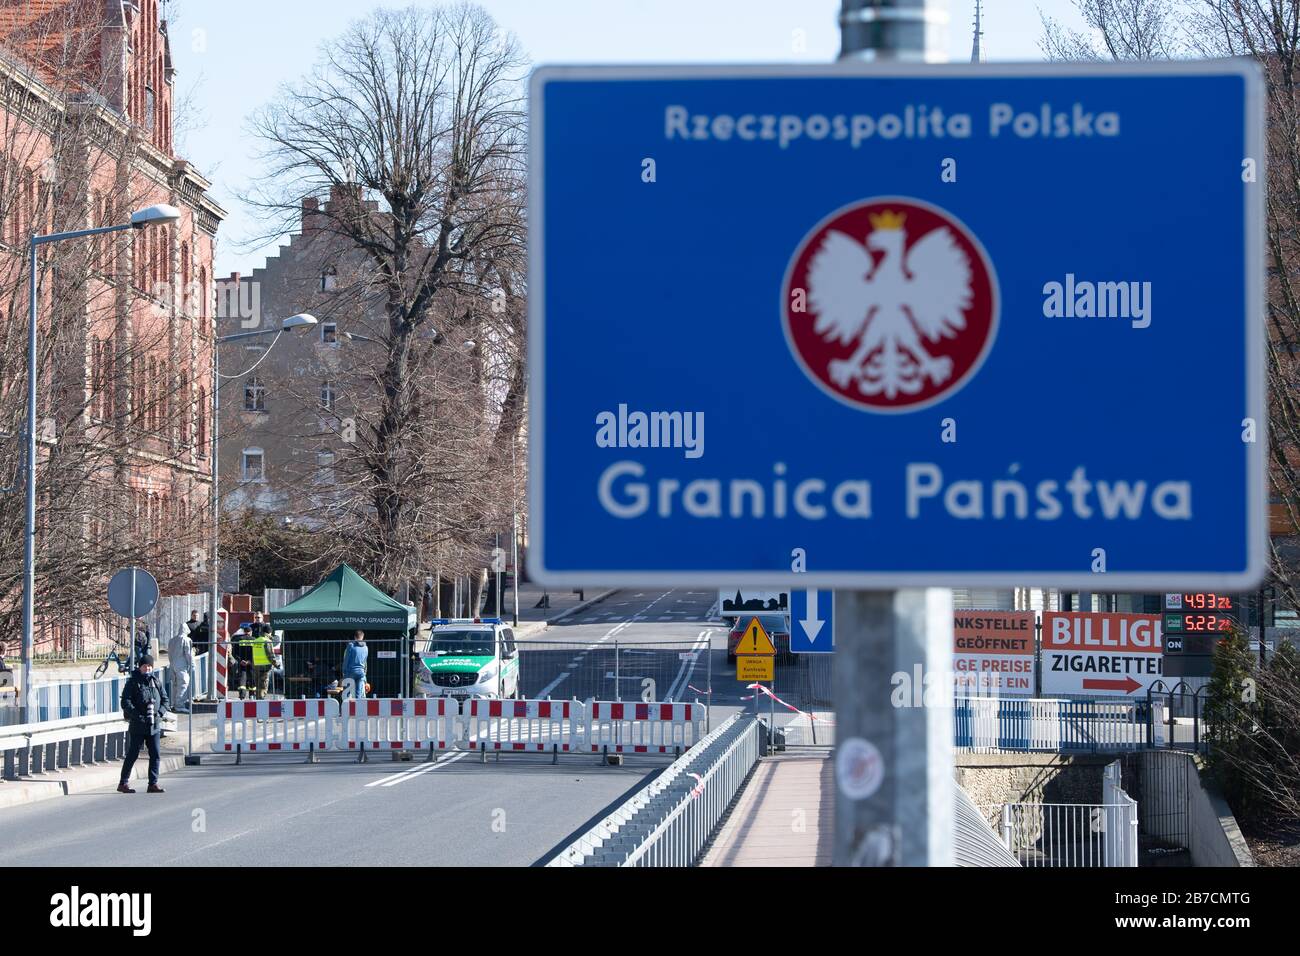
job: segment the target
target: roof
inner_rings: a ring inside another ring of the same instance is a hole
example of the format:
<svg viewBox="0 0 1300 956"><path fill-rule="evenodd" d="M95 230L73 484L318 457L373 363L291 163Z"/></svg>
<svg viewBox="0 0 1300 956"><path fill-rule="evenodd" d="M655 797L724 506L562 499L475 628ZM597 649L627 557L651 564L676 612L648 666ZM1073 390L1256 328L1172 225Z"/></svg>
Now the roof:
<svg viewBox="0 0 1300 956"><path fill-rule="evenodd" d="M351 630L355 629L402 630L414 627L416 623L416 608L398 602L373 586L348 565L342 564L304 596L284 607L270 612L271 627L278 630Z"/></svg>

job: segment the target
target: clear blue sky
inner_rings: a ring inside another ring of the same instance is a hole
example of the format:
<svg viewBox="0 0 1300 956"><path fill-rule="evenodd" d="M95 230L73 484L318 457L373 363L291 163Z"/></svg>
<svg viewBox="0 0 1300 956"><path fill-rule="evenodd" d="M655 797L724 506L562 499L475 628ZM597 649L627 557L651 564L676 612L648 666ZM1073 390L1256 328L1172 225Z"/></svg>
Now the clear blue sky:
<svg viewBox="0 0 1300 956"><path fill-rule="evenodd" d="M275 247L249 248L244 244L259 232L258 224L236 198L257 175L254 144L246 137L244 117L274 96L277 87L302 75L316 59L319 46L375 6L407 6L401 1L371 4L362 0L169 0L173 59L178 71L177 92L188 108L188 119L178 124L178 151L214 182L213 195L231 214L220 231L215 275L252 272ZM830 62L838 54L838 0L481 0L481 5L515 36L534 63L699 62ZM1039 60L1040 9L1075 26L1079 22L1068 0L987 0L984 16L987 60ZM950 0L950 58L968 61L970 54L974 0ZM806 49L797 53L794 40L801 29ZM433 5L440 0L415 0Z"/></svg>

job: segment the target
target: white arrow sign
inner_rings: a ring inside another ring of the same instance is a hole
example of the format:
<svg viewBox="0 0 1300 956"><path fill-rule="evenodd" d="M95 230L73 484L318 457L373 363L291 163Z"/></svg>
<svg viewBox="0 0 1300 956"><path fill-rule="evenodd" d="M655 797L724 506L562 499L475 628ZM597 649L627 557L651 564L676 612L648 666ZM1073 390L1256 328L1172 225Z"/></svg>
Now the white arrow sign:
<svg viewBox="0 0 1300 956"><path fill-rule="evenodd" d="M818 590L810 589L806 591L807 599L807 606L805 619L801 622L810 643L815 643L819 633L824 623L820 618L818 608Z"/></svg>

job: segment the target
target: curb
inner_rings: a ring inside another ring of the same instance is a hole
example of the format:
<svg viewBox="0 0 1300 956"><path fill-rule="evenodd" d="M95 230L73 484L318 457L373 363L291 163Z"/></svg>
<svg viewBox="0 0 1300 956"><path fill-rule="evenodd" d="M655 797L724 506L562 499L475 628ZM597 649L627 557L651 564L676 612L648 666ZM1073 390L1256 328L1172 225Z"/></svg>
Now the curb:
<svg viewBox="0 0 1300 956"><path fill-rule="evenodd" d="M84 767L58 775L52 774L15 781L6 781L0 785L0 809L38 802L53 798L88 793L115 787L120 780L121 760ZM168 749L163 751L160 762L160 773L170 773L185 767L185 755L183 750L177 751ZM148 754L142 749L131 779L135 781L146 781L148 776ZM210 732L199 735L196 727L195 753L203 753L216 736Z"/></svg>
<svg viewBox="0 0 1300 956"><path fill-rule="evenodd" d="M606 599L619 589L615 588L605 591L592 598L567 609L544 621L531 622L516 629L516 639L525 639L546 631L551 625L580 612Z"/></svg>

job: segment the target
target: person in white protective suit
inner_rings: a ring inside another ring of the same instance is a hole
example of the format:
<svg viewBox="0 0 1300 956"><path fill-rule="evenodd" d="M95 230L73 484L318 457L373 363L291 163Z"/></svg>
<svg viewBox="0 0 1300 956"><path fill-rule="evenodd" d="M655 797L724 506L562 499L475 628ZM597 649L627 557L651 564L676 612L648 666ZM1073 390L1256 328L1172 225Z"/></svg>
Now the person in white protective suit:
<svg viewBox="0 0 1300 956"><path fill-rule="evenodd" d="M194 661L193 645L188 624L182 624L178 632L168 643L168 652L171 671L171 690L172 710L176 713L191 713L191 671Z"/></svg>

